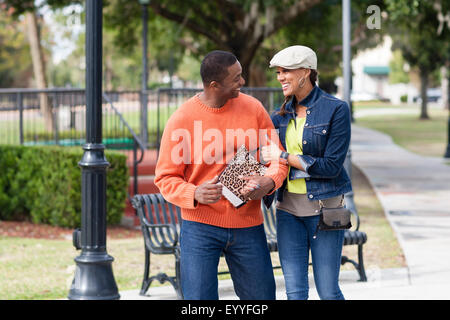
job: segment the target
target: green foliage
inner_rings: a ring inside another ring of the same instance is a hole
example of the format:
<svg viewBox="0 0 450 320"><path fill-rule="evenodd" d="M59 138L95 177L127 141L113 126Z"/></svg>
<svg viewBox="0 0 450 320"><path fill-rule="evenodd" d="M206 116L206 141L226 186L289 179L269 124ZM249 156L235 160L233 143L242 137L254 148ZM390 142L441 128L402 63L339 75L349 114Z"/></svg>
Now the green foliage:
<svg viewBox="0 0 450 320"><path fill-rule="evenodd" d="M32 71L31 58L29 52L29 47L25 36L23 24L17 21L13 21L10 15L0 7L0 87L26 87L28 79Z"/></svg>
<svg viewBox="0 0 450 320"><path fill-rule="evenodd" d="M297 17L294 21L282 28L279 33L266 40L263 46L265 60L263 65L268 66L271 58L278 51L286 47L298 44L310 47L316 52L318 60L319 83L326 91L333 92L334 82L335 78L342 74L341 66L342 58L342 1L338 0L325 0ZM385 32L385 28L369 30L366 25L366 21L368 17L366 10L369 5L378 5L382 10L384 7L382 1L378 0L362 0L360 1L352 1L351 6L351 18L352 40L354 43L352 46L352 56L356 55L357 51L376 46L380 43ZM269 82L269 86L280 86L274 75L274 70L267 69L266 74Z"/></svg>
<svg viewBox="0 0 450 320"><path fill-rule="evenodd" d="M406 0L385 0L386 3L393 35L394 42L393 49L400 49L405 60L413 66L418 68L423 72L430 73L450 59L450 28L445 25L440 34L437 33L439 28L438 13L433 5L433 1L417 0L412 1ZM448 12L450 5L443 3L443 13Z"/></svg>
<svg viewBox="0 0 450 320"><path fill-rule="evenodd" d="M20 202L20 195L14 196L12 194L13 190L17 188L17 182L16 174L19 170L18 169L19 158L25 147L20 147L1 148L0 159L0 167L1 171L0 178L0 218L9 220L14 217L14 214L18 212L23 212L24 208L21 200Z"/></svg>
<svg viewBox="0 0 450 320"><path fill-rule="evenodd" d="M0 146L0 166L2 173L0 177L0 219L9 220L23 218L24 214L35 223L45 223L53 225L73 228L81 225L81 169L77 166L83 155L81 148L41 147L7 146ZM124 210L128 181L128 170L126 164L126 156L120 153L107 151L106 157L111 166L107 169L107 221L111 224L119 223Z"/></svg>
<svg viewBox="0 0 450 320"><path fill-rule="evenodd" d="M393 84L398 83L406 83L410 82L408 74L404 71L404 68L405 62L403 58L400 50L397 50L393 52L393 56L390 62L389 66L390 70L389 77L389 82Z"/></svg>
<svg viewBox="0 0 450 320"><path fill-rule="evenodd" d="M420 119L428 119L427 102L426 94L430 75L443 65L450 66L450 26L442 25L438 18L438 11L436 5L440 5L441 14L445 15L449 12L450 8L449 2L439 2L424 0L416 0L412 1L406 0L385 0L389 16L390 26L392 29L393 44L392 49L400 49L403 57L412 67L418 69L421 83L421 98L422 98Z"/></svg>
<svg viewBox="0 0 450 320"><path fill-rule="evenodd" d="M268 62L275 52L289 45L301 43L316 49L319 60L321 85L334 85L334 78L341 73L339 65L341 58L341 0L335 0L258 0L213 1L195 0L151 0L148 9L148 31L150 83L159 83L161 79L152 79L152 71L161 70L177 72L184 80L184 71L183 56L189 55L193 59L198 61L208 52L215 49L229 50L236 54L243 68L243 75L248 86L266 86L266 79L273 80L273 73L266 74ZM104 74L106 89L140 88L142 45L142 8L138 1L103 0L104 42ZM385 29L377 30L369 30L365 27L367 17L366 10L369 5L377 5L384 9L383 0L361 0L352 2L352 25L354 45L354 51L373 46L381 41L381 36ZM84 53L77 52L75 56L71 56L53 72L54 86L69 84L77 86L83 79L79 66L79 62ZM33 5L34 0L4 0L8 5L13 7L19 14ZM41 0L39 6L48 5L53 9L82 1L68 0ZM73 73L68 70L79 72L78 81L73 78ZM77 46L83 48L83 42L78 42Z"/></svg>

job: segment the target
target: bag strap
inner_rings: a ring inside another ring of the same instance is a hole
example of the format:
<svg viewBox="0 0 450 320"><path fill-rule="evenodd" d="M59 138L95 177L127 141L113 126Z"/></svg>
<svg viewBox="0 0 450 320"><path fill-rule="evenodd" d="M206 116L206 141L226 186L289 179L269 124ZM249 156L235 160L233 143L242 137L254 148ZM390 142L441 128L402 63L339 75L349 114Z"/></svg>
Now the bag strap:
<svg viewBox="0 0 450 320"><path fill-rule="evenodd" d="M341 203L340 202L340 207L344 207L345 197L344 199L344 194L342 194ZM324 206L322 200L318 200L320 208L320 209L324 208Z"/></svg>

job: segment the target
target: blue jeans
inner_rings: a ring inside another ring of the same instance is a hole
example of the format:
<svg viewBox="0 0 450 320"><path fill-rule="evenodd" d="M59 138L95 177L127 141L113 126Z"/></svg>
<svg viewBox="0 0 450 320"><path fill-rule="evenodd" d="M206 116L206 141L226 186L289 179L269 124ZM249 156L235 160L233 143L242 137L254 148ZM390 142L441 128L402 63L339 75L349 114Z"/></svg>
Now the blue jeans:
<svg viewBox="0 0 450 320"><path fill-rule="evenodd" d="M317 230L317 237L313 240L313 236L316 231L319 216L297 217L291 214L281 210L277 210L277 235L280 260L285 280L286 290L287 296L289 300L304 300L308 299L309 288L308 281L309 250L311 250L313 271L316 288L320 298L326 300L343 300L344 298L339 286L339 277L340 265L344 235L344 230L328 231Z"/></svg>
<svg viewBox="0 0 450 320"><path fill-rule="evenodd" d="M184 298L188 300L218 300L218 265L221 254L223 251L230 272L236 294L240 299L249 300L275 300L275 283L271 260L263 225L246 228L223 228L191 221L182 220L180 244L181 248L181 285Z"/></svg>

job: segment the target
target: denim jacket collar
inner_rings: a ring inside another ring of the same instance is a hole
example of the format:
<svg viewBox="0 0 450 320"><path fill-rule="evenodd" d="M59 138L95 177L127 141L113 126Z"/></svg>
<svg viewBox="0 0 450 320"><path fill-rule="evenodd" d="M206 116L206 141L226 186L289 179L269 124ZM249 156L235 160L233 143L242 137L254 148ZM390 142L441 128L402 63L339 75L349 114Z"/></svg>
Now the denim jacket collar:
<svg viewBox="0 0 450 320"><path fill-rule="evenodd" d="M301 100L299 104L308 108L312 107L319 100L322 95L322 90L316 85L315 84L313 88L310 92L305 98ZM294 95L293 97L290 101L286 106L286 110L291 114L295 114L295 106L297 103L296 97Z"/></svg>

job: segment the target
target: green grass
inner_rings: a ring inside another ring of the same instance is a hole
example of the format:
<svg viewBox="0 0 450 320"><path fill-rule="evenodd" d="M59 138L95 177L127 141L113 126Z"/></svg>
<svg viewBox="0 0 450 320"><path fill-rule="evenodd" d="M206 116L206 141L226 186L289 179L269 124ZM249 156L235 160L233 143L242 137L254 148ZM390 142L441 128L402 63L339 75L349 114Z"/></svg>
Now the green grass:
<svg viewBox="0 0 450 320"><path fill-rule="evenodd" d="M67 295L68 281L70 274L69 266L74 264L75 250L71 248L69 241L59 241L0 237L0 273L2 276L0 283L0 299L54 299L61 298Z"/></svg>
<svg viewBox="0 0 450 320"><path fill-rule="evenodd" d="M71 240L51 240L4 237L0 236L0 295L0 300L17 299L63 299L67 297L75 269L74 258L81 253L73 248ZM360 230L367 233L368 241L364 246L364 258L366 269L377 268L392 268L405 267L405 259L397 239L385 215L382 207L367 179L358 168L354 166L352 177L355 204L361 219ZM404 145L412 146L419 145L422 153L432 154L429 140L442 147L446 145L445 139L447 112L429 109L432 120L422 122L413 116L398 116L381 117L375 116L357 119L356 124L390 133ZM120 291L140 288L143 273L144 257L144 246L142 237L124 239L107 239L107 252L114 258L113 269L115 279ZM151 255L151 274L164 272L174 276L174 257L169 255ZM346 246L342 253L353 259L357 259L356 246ZM271 253L273 265L279 265L278 253ZM222 259L218 270L226 270L226 263ZM345 270L354 270L353 266L348 263L341 268ZM281 270L277 269L274 273L281 275ZM440 152L436 152L432 155L442 156ZM228 275L222 275L221 279L230 277ZM156 281L152 286L159 285Z"/></svg>
<svg viewBox="0 0 450 320"><path fill-rule="evenodd" d="M352 166L352 184L354 192L354 202L360 218L360 231L364 231L367 235L368 239L363 248L364 252L364 262L366 269L377 268L392 268L405 267L406 263L404 255L397 238L384 214L384 210L375 193L368 179L358 167ZM342 252L350 258L356 261L356 246L345 246ZM347 263L342 269L350 270L354 267Z"/></svg>
<svg viewBox="0 0 450 320"><path fill-rule="evenodd" d="M0 300L58 299L63 299L67 297L75 270L74 258L81 253L75 250L70 240L57 240L31 239L11 237L0 237L0 272L2 276L0 280ZM139 238L131 238L127 239L116 239L108 241L108 253L114 257L113 271L119 290L138 289L142 277L144 260L143 253L143 240Z"/></svg>
<svg viewBox="0 0 450 320"><path fill-rule="evenodd" d="M0 236L0 300L21 299L66 299L74 276L75 266L74 259L81 253L73 248L71 240L55 240L33 239ZM384 215L382 207L366 178L355 166L352 179L355 192L354 198L361 220L360 230L366 232L368 236L368 241L364 247L364 257L366 268L393 268L405 266L404 256L394 233ZM123 239L107 239L107 251L114 258L113 267L114 275L119 291L140 289L142 279L144 262L144 245L143 240L141 236L133 238ZM170 255L151 255L151 274L154 275L160 272L164 272L170 275L174 275L174 257ZM346 246L342 252L350 258L357 261L357 246ZM279 265L278 253L274 252L271 256L273 265ZM225 261L221 259L218 270L223 271L227 269ZM348 263L342 266L342 270L354 270L353 266ZM275 275L282 275L281 269L275 269ZM220 279L230 278L228 274L221 275ZM159 286L159 282L154 282L151 286Z"/></svg>
<svg viewBox="0 0 450 320"><path fill-rule="evenodd" d="M418 106L407 106L404 107L418 111L413 114L402 114L376 115L367 116L355 119L355 124L361 126L377 130L390 135L395 143L408 150L415 153L427 156L442 157L444 154L448 143L447 138L449 111L436 108L428 108L430 119L426 120L419 119L420 110ZM383 105L383 107L387 106L391 108L402 108L401 106ZM355 111L368 106L366 105L355 107Z"/></svg>
<svg viewBox="0 0 450 320"><path fill-rule="evenodd" d="M382 108L388 108L393 109L397 108L402 109L409 109L411 108L416 109L417 107L416 105L404 104L398 105L385 102L377 101L368 101L366 102L354 102L353 105L354 110L358 110Z"/></svg>

